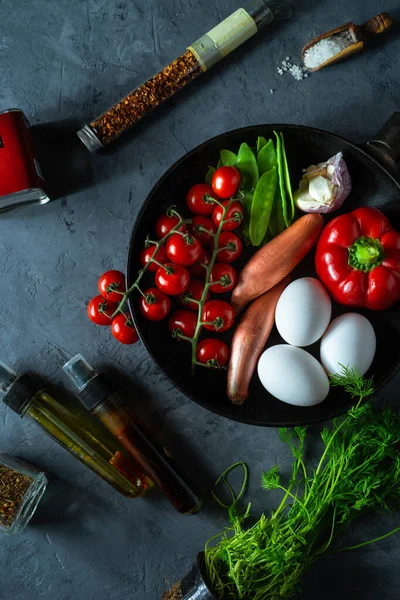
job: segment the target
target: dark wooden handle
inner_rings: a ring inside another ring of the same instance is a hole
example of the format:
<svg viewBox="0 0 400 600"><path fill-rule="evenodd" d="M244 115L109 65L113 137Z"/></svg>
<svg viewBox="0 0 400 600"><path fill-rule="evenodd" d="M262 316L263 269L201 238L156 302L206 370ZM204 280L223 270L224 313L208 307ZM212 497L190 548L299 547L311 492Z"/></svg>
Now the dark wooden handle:
<svg viewBox="0 0 400 600"><path fill-rule="evenodd" d="M388 29L392 25L392 21L390 17L387 13L381 13L369 19L365 24L361 25L361 28L365 34L375 35L382 33Z"/></svg>

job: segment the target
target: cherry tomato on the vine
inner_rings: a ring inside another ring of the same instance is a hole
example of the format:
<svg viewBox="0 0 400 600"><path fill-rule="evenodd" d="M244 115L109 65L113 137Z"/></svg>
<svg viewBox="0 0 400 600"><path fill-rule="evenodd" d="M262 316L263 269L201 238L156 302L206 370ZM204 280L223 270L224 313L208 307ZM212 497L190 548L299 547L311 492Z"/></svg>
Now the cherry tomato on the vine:
<svg viewBox="0 0 400 600"><path fill-rule="evenodd" d="M157 288L153 287L144 291L144 296L140 296L140 304L139 304L141 312L148 320L155 321L159 321L165 318L168 314L170 310L171 304L169 297Z"/></svg>
<svg viewBox="0 0 400 600"><path fill-rule="evenodd" d="M119 342L123 344L130 345L136 343L139 339L137 332L130 317L124 313L120 313L114 318L112 322L111 329L112 334Z"/></svg>
<svg viewBox="0 0 400 600"><path fill-rule="evenodd" d="M211 186L209 184L201 183L191 187L186 197L186 201L189 208L193 213L200 215L207 215L211 214L215 205L213 201L216 197Z"/></svg>
<svg viewBox="0 0 400 600"><path fill-rule="evenodd" d="M161 239L167 235L179 222L179 218L175 215L169 216L166 214L162 214L158 219L155 226L157 238ZM184 232L186 229L184 223L178 230Z"/></svg>
<svg viewBox="0 0 400 600"><path fill-rule="evenodd" d="M166 252L169 259L173 262L184 266L188 266L192 265L198 261L200 257L202 249L199 241L194 236L187 234L183 235L179 233L175 233L168 239L166 247Z"/></svg>
<svg viewBox="0 0 400 600"><path fill-rule="evenodd" d="M211 219L200 215L192 217L192 223L188 226L188 230L190 234L194 235L199 241L202 246L207 246L213 242L213 236L206 232L204 229L208 231L213 235L216 231L216 227Z"/></svg>
<svg viewBox="0 0 400 600"><path fill-rule="evenodd" d="M218 252L216 258L217 262L229 263L233 262L240 256L242 249L242 243L239 237L234 233L230 231L222 231L219 237L218 244L218 248L222 248Z"/></svg>
<svg viewBox="0 0 400 600"><path fill-rule="evenodd" d="M188 268L189 273L192 275L201 276L205 277L206 273L206 269L202 265L208 266L211 260L211 255L207 250L203 248L198 262Z"/></svg>
<svg viewBox="0 0 400 600"><path fill-rule="evenodd" d="M178 310L172 314L169 318L168 322L168 326L170 331L174 337L179 337L178 333L180 333L187 337L192 338L194 336L197 324L197 317L193 311L187 310Z"/></svg>
<svg viewBox="0 0 400 600"><path fill-rule="evenodd" d="M226 366L229 356L229 348L227 344L220 340L212 338L207 338L200 342L197 347L197 360L202 363L215 368Z"/></svg>
<svg viewBox="0 0 400 600"><path fill-rule="evenodd" d="M155 256L153 256L156 248L156 245L152 245L147 248L143 249L140 254L140 260L143 267L149 262L152 257L158 262L164 265L168 260L164 246L161 246ZM151 262L147 271L156 272L159 267L155 262Z"/></svg>
<svg viewBox="0 0 400 600"><path fill-rule="evenodd" d="M222 263L215 263L211 271L210 282L214 284L209 289L214 293L223 293L231 291L235 287L237 279L237 275L235 270L230 264Z"/></svg>
<svg viewBox="0 0 400 600"><path fill-rule="evenodd" d="M117 270L109 270L101 275L98 282L98 287L99 291L103 298L111 302L115 302L119 303L122 299L122 294L117 292L126 292L125 278L124 274Z"/></svg>
<svg viewBox="0 0 400 600"><path fill-rule="evenodd" d="M105 326L110 325L112 321L111 317L117 308L119 304L110 302L100 295L98 295L91 299L88 305L87 309L88 315L90 320L96 324Z"/></svg>
<svg viewBox="0 0 400 600"><path fill-rule="evenodd" d="M219 198L226 199L231 198L238 188L240 181L240 172L235 168L231 166L222 166L215 171L212 178L212 189Z"/></svg>
<svg viewBox="0 0 400 600"><path fill-rule="evenodd" d="M158 289L163 292L169 295L179 295L186 291L190 281L190 276L186 268L178 264L167 262L164 266L157 269L155 276L155 282Z"/></svg>
<svg viewBox="0 0 400 600"><path fill-rule="evenodd" d="M210 324L204 325L204 328L209 330L222 332L228 330L232 325L234 321L234 313L231 305L225 301L217 300L211 300L204 305L202 317L202 321Z"/></svg>
<svg viewBox="0 0 400 600"><path fill-rule="evenodd" d="M190 281L188 288L183 295L179 296L178 301L180 305L191 310L198 312L198 304L192 301L194 298L198 303L201 299L205 286L204 282L194 279ZM206 300L210 299L209 298L209 293L207 293Z"/></svg>
<svg viewBox="0 0 400 600"><path fill-rule="evenodd" d="M222 231L230 231L236 229L240 225L244 218L243 213L243 209L240 203L234 200L229 207L225 216L225 221L222 227ZM223 210L222 206L215 207L212 215L212 219L215 225L218 227L223 217ZM222 202L223 206L227 206L229 201Z"/></svg>

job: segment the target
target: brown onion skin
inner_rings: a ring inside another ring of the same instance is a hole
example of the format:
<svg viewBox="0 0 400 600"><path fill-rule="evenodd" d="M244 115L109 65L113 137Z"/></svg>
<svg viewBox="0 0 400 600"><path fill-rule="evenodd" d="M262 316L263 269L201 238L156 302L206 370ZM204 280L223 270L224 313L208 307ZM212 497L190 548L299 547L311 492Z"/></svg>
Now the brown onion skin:
<svg viewBox="0 0 400 600"><path fill-rule="evenodd" d="M264 348L275 321L275 309L278 301L283 291L291 279L287 277L252 303L243 316L235 332L232 342L230 359L228 369L227 395L234 404L241 405L247 399L249 385L259 358Z"/></svg>

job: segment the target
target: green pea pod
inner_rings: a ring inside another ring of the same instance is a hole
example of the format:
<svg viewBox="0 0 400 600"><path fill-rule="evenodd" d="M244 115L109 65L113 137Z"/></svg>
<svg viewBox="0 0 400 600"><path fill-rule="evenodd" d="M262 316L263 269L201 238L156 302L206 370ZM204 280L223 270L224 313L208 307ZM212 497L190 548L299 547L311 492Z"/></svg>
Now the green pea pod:
<svg viewBox="0 0 400 600"><path fill-rule="evenodd" d="M255 190L251 207L250 223L249 232L251 241L254 246L259 246L262 242L267 231L275 196L276 189L278 182L278 176L277 169L274 165L269 171L263 173L258 182Z"/></svg>
<svg viewBox="0 0 400 600"><path fill-rule="evenodd" d="M236 166L237 160L237 155L229 150L221 150L220 154L220 158L222 166Z"/></svg>
<svg viewBox="0 0 400 600"><path fill-rule="evenodd" d="M267 141L265 137L261 136L259 136L257 140L257 156L261 150L267 143Z"/></svg>
<svg viewBox="0 0 400 600"><path fill-rule="evenodd" d="M249 147L247 143L242 143L240 146L235 167L240 171L241 176L240 189L246 192L247 190L254 191L259 178L259 173L256 158L250 147Z"/></svg>
<svg viewBox="0 0 400 600"><path fill-rule="evenodd" d="M285 225L283 216L280 186L277 185L276 189L274 202L269 224L268 230L271 236L271 237L275 237L285 229Z"/></svg>
<svg viewBox="0 0 400 600"><path fill-rule="evenodd" d="M214 174L216 170L214 167L210 166L209 165L205 178L205 182L210 185L211 185L212 181L213 174Z"/></svg>
<svg viewBox="0 0 400 600"><path fill-rule="evenodd" d="M282 145L280 136L274 131L276 138L276 145L277 161L279 181L282 209L283 218L285 226L288 227L290 226L290 221L288 217L287 204L286 197L284 172L283 166L282 149Z"/></svg>
<svg viewBox="0 0 400 600"><path fill-rule="evenodd" d="M295 206L294 199L291 186L289 169L286 155L285 148L284 137L282 133L280 133L281 140L282 154L283 171L286 190L290 200L291 205L290 206L290 218L289 216L290 224L293 220L295 215Z"/></svg>
<svg viewBox="0 0 400 600"><path fill-rule="evenodd" d="M259 170L260 176L273 168L277 166L277 158L275 149L274 144L271 138L262 148L259 152L257 158L257 162Z"/></svg>

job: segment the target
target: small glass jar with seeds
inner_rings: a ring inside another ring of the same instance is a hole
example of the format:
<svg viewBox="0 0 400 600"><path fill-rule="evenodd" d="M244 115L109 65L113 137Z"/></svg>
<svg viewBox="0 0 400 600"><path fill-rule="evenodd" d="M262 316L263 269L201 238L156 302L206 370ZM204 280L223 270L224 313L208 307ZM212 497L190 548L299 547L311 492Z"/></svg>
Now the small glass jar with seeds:
<svg viewBox="0 0 400 600"><path fill-rule="evenodd" d="M80 129L76 134L91 152L97 152L115 140L141 119L223 58L255 34L261 28L275 19L289 19L293 11L285 1L250 0L246 8L240 8L189 46L184 53L174 60L161 71L142 84L102 114Z"/></svg>
<svg viewBox="0 0 400 600"><path fill-rule="evenodd" d="M6 454L0 454L0 533L7 535L13 535L19 533L25 528L35 511L45 491L48 481L47 476L35 467L21 460Z"/></svg>

